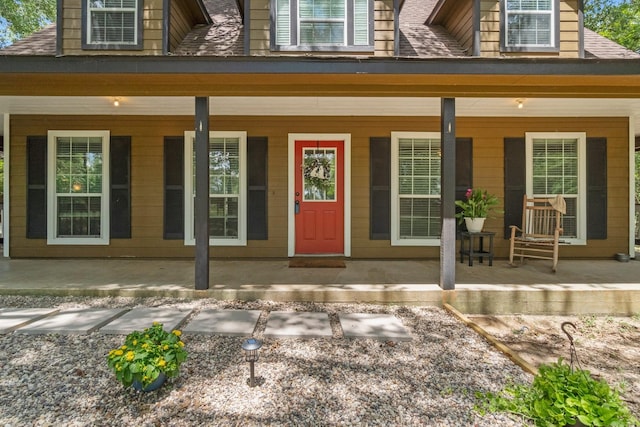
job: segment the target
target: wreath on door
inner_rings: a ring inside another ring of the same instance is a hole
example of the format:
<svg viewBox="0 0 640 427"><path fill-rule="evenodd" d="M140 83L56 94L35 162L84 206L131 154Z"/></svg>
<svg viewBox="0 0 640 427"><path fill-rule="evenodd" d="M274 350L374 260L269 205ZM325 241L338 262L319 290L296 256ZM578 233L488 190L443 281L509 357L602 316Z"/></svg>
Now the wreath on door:
<svg viewBox="0 0 640 427"><path fill-rule="evenodd" d="M314 157L305 158L303 168L303 173L305 182L309 183L319 189L325 191L331 188L332 184L331 179L331 160L325 155L317 155Z"/></svg>

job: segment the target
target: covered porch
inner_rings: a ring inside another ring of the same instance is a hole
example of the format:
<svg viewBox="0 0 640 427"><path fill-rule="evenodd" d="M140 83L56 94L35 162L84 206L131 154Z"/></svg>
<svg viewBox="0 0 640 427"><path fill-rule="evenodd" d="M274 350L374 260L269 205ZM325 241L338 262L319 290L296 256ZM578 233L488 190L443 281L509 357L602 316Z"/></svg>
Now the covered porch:
<svg viewBox="0 0 640 427"><path fill-rule="evenodd" d="M13 116L25 115L27 121L37 115L94 116L105 122L113 119L112 132L129 121L141 123L140 116L172 117L178 122L196 119L196 143L203 151L196 158L206 160L205 146L207 131L217 129L216 117L225 116L229 128L239 116L264 116L263 128L270 129L267 119L279 116L294 124L301 111L313 111L316 117L339 117L346 120L356 116L378 121L380 117L406 117L425 124L404 124L413 128L440 129L443 146L442 204L448 211L442 211L442 233L439 248L435 246L426 254L414 247L394 257L418 259L440 257L435 269L405 268L422 279L370 284L364 286L434 285L438 301L442 300L442 290L477 284L475 273L466 282L458 266L453 213L456 131L465 127L482 129L484 138L493 138L496 144L480 153L485 160L479 181L488 182L495 188L502 188L502 175L496 175L496 148L507 135L493 136L498 126L492 123L485 129L487 118L507 118L521 135L524 123L539 117L545 129L575 128L568 118L583 122L619 120L617 139L619 160L631 158L640 109L637 69L626 62L613 60L587 64L574 60L550 61L526 60L505 62L500 60L454 61L408 61L372 60L365 63L349 60L316 61L248 59L220 60L193 58L176 61L172 58L150 59L102 58L98 60L71 58L28 58L14 62L0 88L5 138L11 134L10 122ZM244 276L256 255L250 253L227 275L213 263L233 263L229 261L210 261L206 221L206 197L196 188L196 219L195 270L192 262L188 264L194 279L181 281L192 285L189 292L225 292L234 282L228 279L239 272ZM616 216L624 219L616 229L616 241L600 252L604 258L621 251L633 252L631 191L624 191L614 199L624 212L615 207ZM270 203L278 202L278 218L282 223L293 214L293 189L282 180L277 182L277 197L270 198ZM326 286L357 286L369 274L355 273L356 283L342 283L338 278L319 280L317 274L310 283L296 283L305 274L294 274L294 284L283 279L265 286L283 285L294 292L297 285L309 287L316 283ZM358 230L359 258L364 259L369 246L389 248L386 240L371 243L368 231L362 227ZM278 256L283 256L289 236L279 221L277 229ZM361 197L356 216L346 213L345 218L366 219L368 201ZM206 167L196 165L196 186L206 187ZM623 183L619 188L631 188L632 176L625 173L615 178ZM85 254L81 256L124 257L125 250L117 253ZM369 180L364 168L353 174L364 184ZM378 301L396 302L385 288ZM428 301L424 298L397 297L398 302ZM359 153L366 154L365 138L361 137ZM281 166L284 160L281 141L277 155ZM135 194L142 194L147 187L132 188ZM563 278L555 277L552 284L564 284ZM633 170L629 160L620 170ZM256 244L264 253L272 246ZM121 104L117 113L112 104L116 99ZM497 230L501 229L500 220L490 225ZM356 240L345 234L345 245ZM52 254L44 253L38 256L77 256ZM145 243L153 247L157 243L148 239ZM321 298L330 299L323 288ZM23 233L14 233L14 243ZM31 241L22 248L32 250ZM436 118L441 119L440 126L434 126ZM351 254L346 248L343 255L348 258ZM532 279L522 285L536 284ZM433 261L409 261L428 264ZM15 256L5 249L5 256ZM262 279L248 282L262 284ZM525 108L517 108L521 100Z"/></svg>

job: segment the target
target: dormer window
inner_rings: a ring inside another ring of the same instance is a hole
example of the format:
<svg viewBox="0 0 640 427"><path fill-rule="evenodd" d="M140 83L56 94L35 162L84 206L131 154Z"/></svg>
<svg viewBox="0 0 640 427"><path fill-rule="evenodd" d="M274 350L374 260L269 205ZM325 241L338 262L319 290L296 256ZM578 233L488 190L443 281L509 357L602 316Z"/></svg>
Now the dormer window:
<svg viewBox="0 0 640 427"><path fill-rule="evenodd" d="M83 0L83 49L142 49L142 0Z"/></svg>
<svg viewBox="0 0 640 427"><path fill-rule="evenodd" d="M558 51L559 28L558 0L501 0L502 19L501 24L501 51Z"/></svg>
<svg viewBox="0 0 640 427"><path fill-rule="evenodd" d="M309 51L373 51L373 0L272 0L272 24L271 39L272 50Z"/></svg>

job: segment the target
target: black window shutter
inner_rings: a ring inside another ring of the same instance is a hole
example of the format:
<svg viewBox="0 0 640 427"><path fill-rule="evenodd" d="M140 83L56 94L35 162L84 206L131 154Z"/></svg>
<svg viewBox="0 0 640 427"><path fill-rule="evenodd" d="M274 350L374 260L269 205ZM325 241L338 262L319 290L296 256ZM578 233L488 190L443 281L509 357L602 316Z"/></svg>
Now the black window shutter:
<svg viewBox="0 0 640 427"><path fill-rule="evenodd" d="M26 237L32 239L43 239L47 238L47 189L46 185L47 175L47 136L29 136L27 139L27 196Z"/></svg>
<svg viewBox="0 0 640 427"><path fill-rule="evenodd" d="M391 137L370 137L370 240L390 240L391 236L390 228L391 200Z"/></svg>
<svg viewBox="0 0 640 427"><path fill-rule="evenodd" d="M184 239L184 137L180 136L176 137L164 137L164 239Z"/></svg>
<svg viewBox="0 0 640 427"><path fill-rule="evenodd" d="M473 147L471 138L456 138L456 167L455 190L455 200L466 200L466 191L473 186ZM457 230L458 232L462 231L463 224L457 223ZM456 208L456 213L458 212L459 208Z"/></svg>
<svg viewBox="0 0 640 427"><path fill-rule="evenodd" d="M607 142L606 138L587 138L586 152L587 174L587 239L607 239Z"/></svg>
<svg viewBox="0 0 640 427"><path fill-rule="evenodd" d="M509 226L514 225L521 226L522 218L522 209L523 197L526 192L526 153L525 138L521 137L517 138L504 138L504 238L509 239L511 232Z"/></svg>
<svg viewBox="0 0 640 427"><path fill-rule="evenodd" d="M110 238L115 238L126 239L131 238L131 169L130 163L131 147L131 136L113 136L110 140L110 184L111 188L110 203Z"/></svg>
<svg viewBox="0 0 640 427"><path fill-rule="evenodd" d="M473 167L472 138L456 138L456 178L455 183L456 187L455 192L455 196L456 200L465 200L466 190L473 187Z"/></svg>
<svg viewBox="0 0 640 427"><path fill-rule="evenodd" d="M267 195L267 171L268 137L247 137L247 144L248 187L247 202L247 236L248 240L268 240L268 218Z"/></svg>

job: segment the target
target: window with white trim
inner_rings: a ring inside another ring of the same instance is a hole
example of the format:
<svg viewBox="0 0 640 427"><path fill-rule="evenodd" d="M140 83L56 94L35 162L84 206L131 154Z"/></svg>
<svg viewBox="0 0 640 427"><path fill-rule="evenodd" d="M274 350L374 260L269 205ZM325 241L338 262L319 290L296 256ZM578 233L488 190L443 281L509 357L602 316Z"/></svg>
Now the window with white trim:
<svg viewBox="0 0 640 427"><path fill-rule="evenodd" d="M47 237L48 244L69 244L84 245L109 244L109 131L48 131L48 195L47 214L48 218Z"/></svg>
<svg viewBox="0 0 640 427"><path fill-rule="evenodd" d="M557 0L502 0L503 17L501 42L503 50L548 50L557 48L556 26L558 25Z"/></svg>
<svg viewBox="0 0 640 427"><path fill-rule="evenodd" d="M246 132L210 132L209 148L209 228L210 244L218 246L241 246L246 245L246 222L247 214L246 209L247 203L246 196ZM195 191L195 131L186 131L185 137L185 244L195 245L195 222L194 213Z"/></svg>
<svg viewBox="0 0 640 427"><path fill-rule="evenodd" d="M392 132L391 177L392 212L391 217L392 226L391 239L392 245L438 245L440 241L441 227L441 142L439 133Z"/></svg>
<svg viewBox="0 0 640 427"><path fill-rule="evenodd" d="M84 48L142 48L141 35L141 0L85 0L83 4L85 16L83 21L85 26Z"/></svg>
<svg viewBox="0 0 640 427"><path fill-rule="evenodd" d="M272 49L277 50L349 50L360 51L373 49L373 0L272 0Z"/></svg>
<svg viewBox="0 0 640 427"><path fill-rule="evenodd" d="M526 133L527 168L526 175L526 181L527 194L537 198L552 198L559 194L566 200L566 213L563 217L563 240L575 244L586 244L586 133Z"/></svg>

